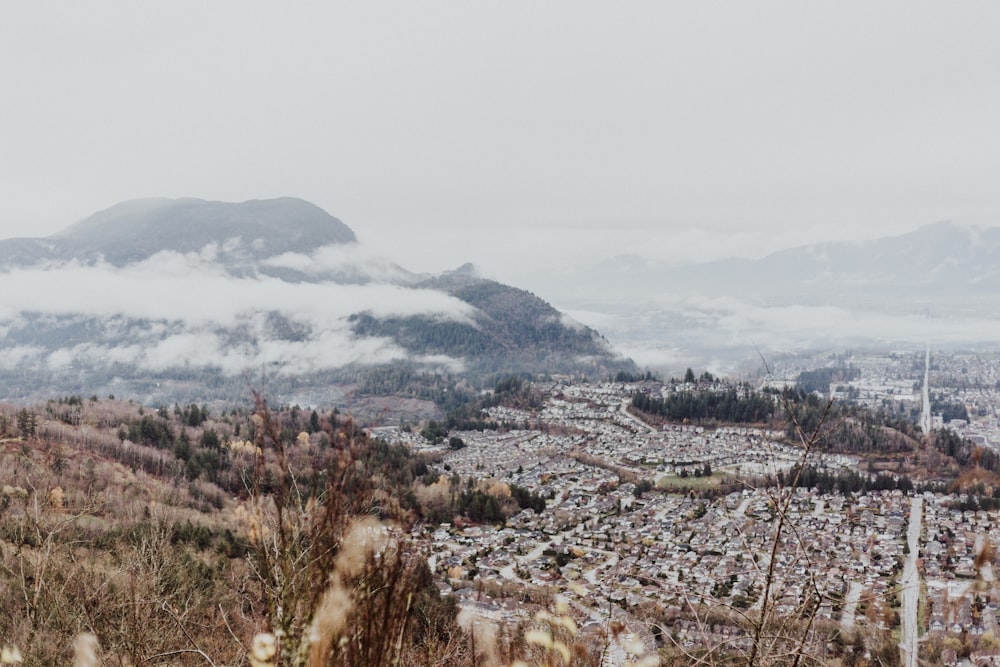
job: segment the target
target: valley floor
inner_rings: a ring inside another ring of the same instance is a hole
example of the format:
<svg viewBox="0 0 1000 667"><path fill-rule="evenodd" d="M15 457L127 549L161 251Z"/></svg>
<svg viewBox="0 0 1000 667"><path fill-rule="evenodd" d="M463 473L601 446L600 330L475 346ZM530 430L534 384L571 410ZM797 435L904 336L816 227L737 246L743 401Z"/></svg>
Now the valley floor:
<svg viewBox="0 0 1000 667"><path fill-rule="evenodd" d="M755 488L743 480L790 470L801 451L782 443L779 433L748 427L703 428L684 424L652 429L622 409L634 386L608 384L551 386L544 409L532 416L494 407L492 416L515 422L533 420L550 429L459 433L467 447L445 453L438 467L443 474L516 484L551 498L541 515L525 510L509 519L505 526L444 524L424 529L436 572L470 607L494 620L516 621L531 611L516 600L522 589L555 590L570 599L584 626L597 633L621 615L651 649L660 632L652 623L670 620L670 641L681 651L733 649L747 642L737 614L760 609L774 531L776 494L792 493L769 602L778 618L793 617L807 609L817 628L841 628L845 644L858 633L900 646L907 665L916 664L918 649L936 659L956 647L985 652L997 645L1000 591L982 583L982 542L1000 545L997 512L952 510L958 496L929 493L908 496L899 490L856 494L821 494L813 490ZM824 470L858 469L858 458L813 454L810 461ZM683 489L685 493L642 492L642 483L670 491ZM699 476L705 463L711 466L711 476ZM666 614L650 617L650 609L665 610ZM963 589L948 583L969 581Z"/></svg>

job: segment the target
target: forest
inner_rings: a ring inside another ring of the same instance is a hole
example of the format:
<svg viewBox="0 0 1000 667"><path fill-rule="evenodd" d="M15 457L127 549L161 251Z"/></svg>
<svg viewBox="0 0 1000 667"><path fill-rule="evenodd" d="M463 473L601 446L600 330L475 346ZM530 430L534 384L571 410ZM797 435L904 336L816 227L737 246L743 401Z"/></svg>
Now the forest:
<svg viewBox="0 0 1000 667"><path fill-rule="evenodd" d="M777 410L776 400L773 395L754 392L742 387L729 387L718 391L690 391L674 392L664 399L656 398L644 393L637 393L632 400L632 407L643 413L663 418L673 422L703 423L707 422L724 423L764 423L770 420Z"/></svg>

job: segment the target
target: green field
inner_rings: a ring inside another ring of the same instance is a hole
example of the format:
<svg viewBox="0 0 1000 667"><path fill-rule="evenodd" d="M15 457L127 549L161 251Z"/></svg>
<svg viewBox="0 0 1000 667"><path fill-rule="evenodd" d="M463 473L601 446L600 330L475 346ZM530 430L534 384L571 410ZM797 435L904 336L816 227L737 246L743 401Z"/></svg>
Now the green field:
<svg viewBox="0 0 1000 667"><path fill-rule="evenodd" d="M707 477L701 477L693 476L683 477L676 475L666 475L656 480L655 487L659 490L674 493L685 492L690 490L694 490L698 491L717 487L721 485L723 479L723 475L715 475Z"/></svg>

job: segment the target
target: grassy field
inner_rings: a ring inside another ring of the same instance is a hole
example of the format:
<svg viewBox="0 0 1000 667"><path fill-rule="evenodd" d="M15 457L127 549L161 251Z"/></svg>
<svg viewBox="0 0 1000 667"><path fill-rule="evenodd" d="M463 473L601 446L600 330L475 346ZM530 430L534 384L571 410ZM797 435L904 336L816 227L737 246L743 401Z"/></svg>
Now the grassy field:
<svg viewBox="0 0 1000 667"><path fill-rule="evenodd" d="M715 488L721 485L723 479L723 475L715 475L707 477L699 477L695 476L681 477L677 475L665 475L656 480L655 485L657 489L672 493L680 493L692 490L699 491Z"/></svg>

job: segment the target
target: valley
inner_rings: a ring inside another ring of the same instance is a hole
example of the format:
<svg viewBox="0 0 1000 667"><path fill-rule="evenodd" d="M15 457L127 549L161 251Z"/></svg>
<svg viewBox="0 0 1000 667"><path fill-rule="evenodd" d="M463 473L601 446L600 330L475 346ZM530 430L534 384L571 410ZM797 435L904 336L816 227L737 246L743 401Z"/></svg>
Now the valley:
<svg viewBox="0 0 1000 667"><path fill-rule="evenodd" d="M335 554L352 526L372 518L387 531L402 579L435 619L436 651L478 635L500 637L562 619L575 630L560 640L608 667L644 660L679 665L706 659L772 664L778 655L810 655L835 664L983 656L998 647L992 571L1000 488L1000 357L978 343L966 348L931 324L887 340L874 328L851 348L811 312L850 322L853 300L807 299L811 277L768 299L694 296L726 282L727 265L708 266L663 278L676 289L635 319L624 292L609 330L642 340L645 325L670 344L668 369L709 350L717 366L679 378L637 366L600 334L528 291L484 278L471 266L424 276L364 255L348 227L305 201L284 199L232 204L187 199L133 202L111 208L49 239L8 243L0 281L31 281L52 299L11 294L0 339L4 507L12 527L2 542L10 602L36 621L6 628L37 656L52 657L27 630L40 624L67 637L74 619L86 618L110 653L140 662L187 641L239 662L246 648L222 646L211 630L195 639L189 628L236 622L225 607L250 608L237 635L265 625L284 628L283 652L322 608L305 602L339 594ZM146 576L115 555L137 549L173 564L199 562L205 578L241 582L227 592L211 585L184 616L164 602L149 622L185 631L155 642L103 626L117 611L56 601L22 603L28 561L42 577L51 563L74 591L86 573L117 589L123 577ZM330 551L294 593L268 582L275 563L327 539ZM742 269L777 281L819 251L803 248ZM893 245L825 247L830 272ZM428 627L410 628L405 614L398 657L431 650ZM465 659L501 651L513 660L527 645L500 639L471 648ZM956 227L937 227L908 237L912 246L963 235ZM267 531L286 531L293 551L268 551ZM58 604L75 612L41 621L38 612ZM771 340L763 349L748 343L743 326ZM305 232L288 236L280 231L298 215ZM325 513L342 502L349 508L333 525ZM158 231L164 219L178 223L169 242ZM355 612L385 599L352 597ZM75 545L82 535L101 547L85 554ZM799 324L826 332L819 339L801 335ZM904 303L886 317L913 317ZM741 323L733 308L763 319ZM342 650L366 651L376 644L359 642ZM281 492L282 480L310 491ZM659 311L664 298L684 312Z"/></svg>

